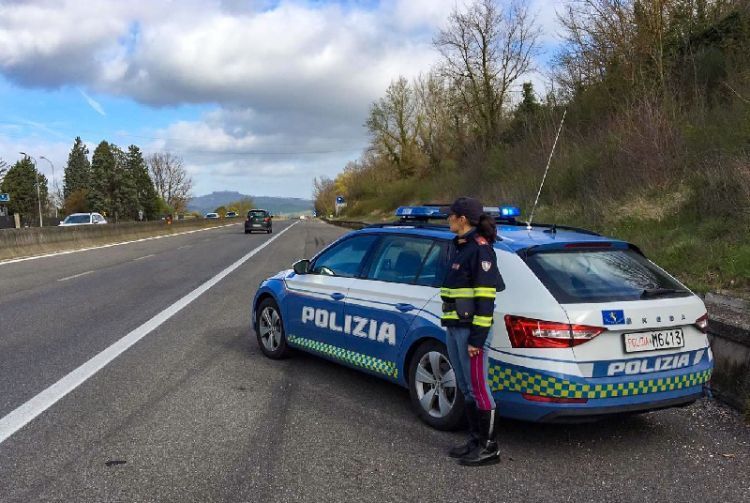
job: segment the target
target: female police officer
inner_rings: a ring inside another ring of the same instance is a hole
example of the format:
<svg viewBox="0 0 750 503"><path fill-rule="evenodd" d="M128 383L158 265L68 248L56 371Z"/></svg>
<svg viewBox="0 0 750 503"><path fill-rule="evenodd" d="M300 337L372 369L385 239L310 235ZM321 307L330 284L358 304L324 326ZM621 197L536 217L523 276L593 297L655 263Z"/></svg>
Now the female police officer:
<svg viewBox="0 0 750 503"><path fill-rule="evenodd" d="M447 327L447 345L449 357L455 372L457 383L464 396L466 412L471 437L467 442L450 450L449 455L456 458L464 465L478 465L499 461L499 451L494 428L495 404L487 381L488 357L485 347L493 320L494 303L497 287L502 283L499 273L493 244L496 239L495 221L484 213L481 203L473 198L461 197L450 206L448 219L450 230L457 235L454 239L454 250L449 261L449 268L441 289L443 304L442 325Z"/></svg>

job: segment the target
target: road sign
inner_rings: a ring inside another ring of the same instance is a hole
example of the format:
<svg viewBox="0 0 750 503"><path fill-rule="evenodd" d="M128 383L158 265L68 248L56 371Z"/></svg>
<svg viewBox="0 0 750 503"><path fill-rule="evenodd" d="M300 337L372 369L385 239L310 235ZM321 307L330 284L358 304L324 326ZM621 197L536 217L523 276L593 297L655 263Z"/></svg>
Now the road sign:
<svg viewBox="0 0 750 503"><path fill-rule="evenodd" d="M0 203L5 203L10 202L10 194L6 193L1 193L0 196Z"/></svg>

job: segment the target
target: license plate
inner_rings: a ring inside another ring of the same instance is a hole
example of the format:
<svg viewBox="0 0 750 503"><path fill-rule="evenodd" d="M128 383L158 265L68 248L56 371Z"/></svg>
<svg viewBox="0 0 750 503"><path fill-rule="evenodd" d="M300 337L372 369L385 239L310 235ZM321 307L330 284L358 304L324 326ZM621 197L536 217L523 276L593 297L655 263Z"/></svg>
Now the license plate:
<svg viewBox="0 0 750 503"><path fill-rule="evenodd" d="M682 329L675 328L657 331L630 333L624 334L624 338L625 352L629 353L647 351L652 351L664 349L679 348L684 347L685 341Z"/></svg>
<svg viewBox="0 0 750 503"><path fill-rule="evenodd" d="M256 227L261 227L261 224L254 224L251 226Z"/></svg>

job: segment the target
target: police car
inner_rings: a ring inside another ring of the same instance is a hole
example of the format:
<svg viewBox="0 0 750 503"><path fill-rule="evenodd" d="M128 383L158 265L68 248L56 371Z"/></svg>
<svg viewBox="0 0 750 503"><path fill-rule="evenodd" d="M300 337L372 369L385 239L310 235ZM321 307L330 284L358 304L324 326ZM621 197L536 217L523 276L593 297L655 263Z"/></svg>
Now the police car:
<svg viewBox="0 0 750 503"><path fill-rule="evenodd" d="M493 327L487 342L490 361L488 378L501 416L531 421L562 422L590 420L615 414L642 412L692 403L700 396L711 375L713 358L707 337L708 316L701 299L646 257L635 245L578 228L540 224L528 225L516 220L520 213L516 207L486 208L496 212L500 239L494 246L506 289L497 293ZM453 235L446 226L433 221L445 217L437 207L399 207L397 223L372 225L345 235L309 260L302 260L261 283L253 301L252 320L262 353L273 359L286 357L292 348L312 353L408 387L416 414L432 427L451 430L461 423L463 403L445 347L446 331L440 326L441 304L439 288L448 265Z"/></svg>

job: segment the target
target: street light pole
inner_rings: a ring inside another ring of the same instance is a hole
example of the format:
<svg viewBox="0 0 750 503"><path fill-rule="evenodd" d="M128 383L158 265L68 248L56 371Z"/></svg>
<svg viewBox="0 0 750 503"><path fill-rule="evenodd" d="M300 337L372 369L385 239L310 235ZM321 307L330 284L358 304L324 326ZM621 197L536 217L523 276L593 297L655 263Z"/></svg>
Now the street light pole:
<svg viewBox="0 0 750 503"><path fill-rule="evenodd" d="M57 200L58 192L56 184L55 172L55 168L53 163L47 158L43 156L40 156L40 159L47 161L50 165L52 169L52 182L53 198L53 202L55 213L55 218L58 218L58 202Z"/></svg>
<svg viewBox="0 0 750 503"><path fill-rule="evenodd" d="M21 154L32 159L34 168L36 185L37 196L38 204L38 212L39 218L40 228L43 227L42 210L40 194L39 183L39 179L37 170L36 165L37 167L37 162L34 157L29 155L24 152L18 152Z"/></svg>

